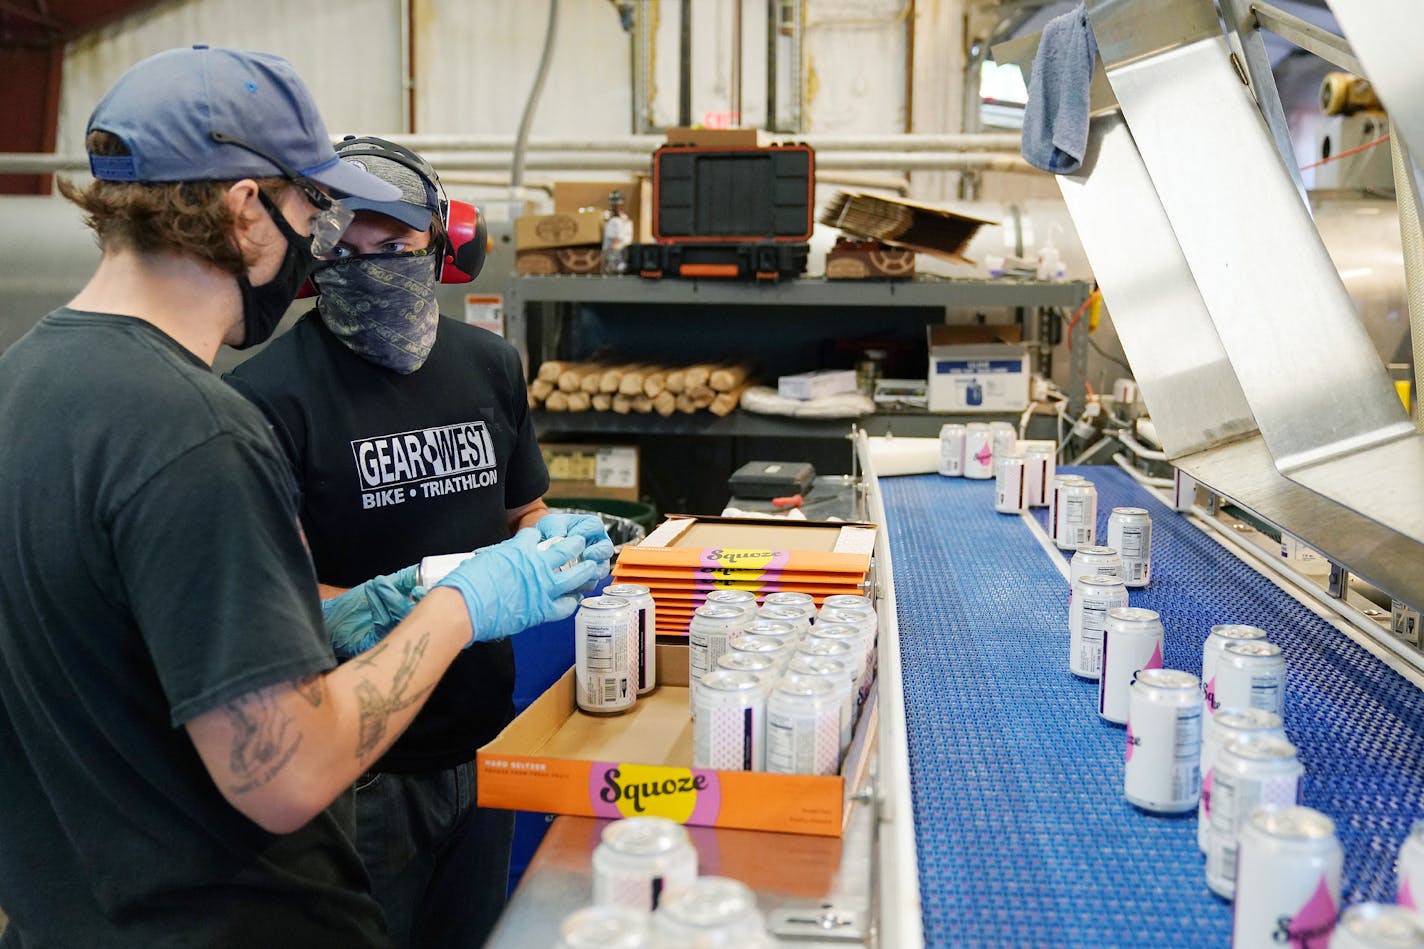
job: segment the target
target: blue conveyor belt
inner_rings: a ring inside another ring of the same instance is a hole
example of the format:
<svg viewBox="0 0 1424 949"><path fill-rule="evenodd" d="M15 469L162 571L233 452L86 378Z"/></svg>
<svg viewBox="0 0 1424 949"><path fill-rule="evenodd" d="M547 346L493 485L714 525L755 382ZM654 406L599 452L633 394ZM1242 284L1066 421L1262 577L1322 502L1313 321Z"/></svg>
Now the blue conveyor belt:
<svg viewBox="0 0 1424 949"><path fill-rule="evenodd" d="M1155 818L1133 808L1122 797L1124 731L1097 718L1095 685L1067 673L1066 582L1020 518L992 511L993 483L928 475L881 480L894 567L925 935L932 946L1227 947L1231 907L1208 892L1195 839L1195 817ZM1131 604L1160 611L1166 631L1165 665L1199 675L1202 644L1212 624L1234 622L1262 626L1283 649L1289 666L1285 727L1304 764L1303 802L1332 816L1345 849L1344 901L1394 900L1394 856L1413 819L1424 816L1424 707L1418 689L1114 468L1079 469L1099 487L1099 537L1112 506L1146 506L1154 521L1152 585L1130 593Z"/></svg>

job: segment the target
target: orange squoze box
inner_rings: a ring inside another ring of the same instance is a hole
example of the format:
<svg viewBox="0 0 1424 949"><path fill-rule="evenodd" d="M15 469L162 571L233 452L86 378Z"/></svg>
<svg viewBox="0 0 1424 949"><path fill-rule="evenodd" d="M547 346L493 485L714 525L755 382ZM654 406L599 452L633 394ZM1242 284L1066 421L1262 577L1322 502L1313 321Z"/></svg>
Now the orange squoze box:
<svg viewBox="0 0 1424 949"><path fill-rule="evenodd" d="M829 574L824 582L845 583L844 574L864 575L869 568L876 528L873 524L849 522L795 522L748 518L708 517L672 514L639 544L625 547L619 555L619 569L631 573L642 567L663 568L684 568L693 571L716 569L771 574L789 571L803 576Z"/></svg>
<svg viewBox="0 0 1424 949"><path fill-rule="evenodd" d="M865 704L841 773L832 777L692 769L692 739L687 682L687 646L658 645L659 689L638 701L630 712L615 716L590 715L577 710L572 668L477 754L479 806L595 817L660 816L688 824L840 837L849 811L848 789L858 786L867 766L877 719L874 688Z"/></svg>

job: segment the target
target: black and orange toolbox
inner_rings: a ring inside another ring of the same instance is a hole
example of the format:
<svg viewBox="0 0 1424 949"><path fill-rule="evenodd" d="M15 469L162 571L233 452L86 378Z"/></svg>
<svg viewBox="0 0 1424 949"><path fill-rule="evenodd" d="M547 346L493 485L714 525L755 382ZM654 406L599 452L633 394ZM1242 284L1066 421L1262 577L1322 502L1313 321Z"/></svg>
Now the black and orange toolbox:
<svg viewBox="0 0 1424 949"><path fill-rule="evenodd" d="M814 151L806 144L759 147L714 148L671 145L660 148L653 155L652 191L654 243L632 245L630 268L645 278L675 277L774 280L799 276L805 271L814 219Z"/></svg>

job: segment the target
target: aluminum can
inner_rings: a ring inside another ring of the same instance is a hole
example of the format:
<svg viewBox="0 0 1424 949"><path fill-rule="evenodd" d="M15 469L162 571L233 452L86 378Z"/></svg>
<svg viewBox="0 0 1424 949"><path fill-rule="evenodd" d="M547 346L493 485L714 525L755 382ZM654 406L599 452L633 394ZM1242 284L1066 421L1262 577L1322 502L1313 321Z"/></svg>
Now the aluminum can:
<svg viewBox="0 0 1424 949"><path fill-rule="evenodd" d="M465 560L475 555L475 551L462 553L428 556L421 559L417 572L417 585L428 588L432 587L452 571Z"/></svg>
<svg viewBox="0 0 1424 949"><path fill-rule="evenodd" d="M1028 508L1027 488L1024 456L1016 453L996 454L995 459L995 510L1000 513L1021 513Z"/></svg>
<svg viewBox="0 0 1424 949"><path fill-rule="evenodd" d="M763 606L791 606L799 608L806 614L814 618L817 610L814 599L811 594L798 591L778 591L766 595L763 601Z"/></svg>
<svg viewBox="0 0 1424 949"><path fill-rule="evenodd" d="M1226 646L1235 643L1251 641L1264 641L1268 634L1258 627L1238 624L1213 625L1203 645L1202 674L1203 698L1211 711L1216 711L1223 706L1216 698L1216 673L1220 658Z"/></svg>
<svg viewBox="0 0 1424 949"><path fill-rule="evenodd" d="M987 480L993 477L993 445L992 434L987 423L969 423L966 427L964 453L963 476L970 479Z"/></svg>
<svg viewBox="0 0 1424 949"><path fill-rule="evenodd" d="M1126 724L1129 714L1129 690L1139 671L1162 668L1164 633L1159 614L1149 609L1130 607L1119 607L1108 610L1104 623L1098 709L1100 717L1116 724Z"/></svg>
<svg viewBox="0 0 1424 949"><path fill-rule="evenodd" d="M852 738L857 706L856 699L854 665L847 659L796 654L787 665L787 674L822 678L832 683L837 700L840 704L840 720L839 753L843 758Z"/></svg>
<svg viewBox="0 0 1424 949"><path fill-rule="evenodd" d="M602 595L626 598L634 610L634 632L635 668L639 696L652 692L657 686L656 669L656 605L648 587L638 584L619 583L607 585Z"/></svg>
<svg viewBox="0 0 1424 949"><path fill-rule="evenodd" d="M650 912L656 908L664 892L690 885L697 877L698 855L684 826L666 818L650 816L636 816L612 822L603 828L600 844L593 851L593 900L596 905L615 905Z"/></svg>
<svg viewBox="0 0 1424 949"><path fill-rule="evenodd" d="M801 637L796 629L791 623L773 619L758 618L752 621L733 634L733 644L738 639L744 636L760 636L773 638L793 646Z"/></svg>
<svg viewBox="0 0 1424 949"><path fill-rule="evenodd" d="M876 676L878 666L876 649L878 640L879 618L878 614L873 608L863 607L844 607L823 611L821 621L826 623L855 625L867 635L863 643L865 654L864 665L861 675L862 690L860 696L862 703L868 692L869 686Z"/></svg>
<svg viewBox="0 0 1424 949"><path fill-rule="evenodd" d="M1286 740L1270 736L1252 736L1234 740L1223 745L1217 756L1213 777L1212 812L1206 863L1206 881L1212 891L1227 899L1232 898L1236 882L1238 836L1247 819L1256 808L1268 804L1293 805L1299 800L1299 784L1303 769L1296 756L1295 747Z"/></svg>
<svg viewBox="0 0 1424 949"><path fill-rule="evenodd" d="M1009 422L999 421L989 422L993 452L996 458L1003 454L1014 452L1017 448L1017 438L1015 426Z"/></svg>
<svg viewBox="0 0 1424 949"><path fill-rule="evenodd" d="M1108 546L1091 546L1080 548L1073 553L1069 566L1070 597L1072 585L1081 576L1092 575L1122 577L1122 561L1117 551Z"/></svg>
<svg viewBox="0 0 1424 949"><path fill-rule="evenodd" d="M1424 819L1414 822L1408 835L1401 846L1398 857L1397 866L1398 888L1396 901L1400 905L1416 911L1424 911Z"/></svg>
<svg viewBox="0 0 1424 949"><path fill-rule="evenodd" d="M1421 637L1421 615L1419 611L1398 600L1392 600L1391 619L1391 629L1395 636L1416 647L1420 645Z"/></svg>
<svg viewBox="0 0 1424 949"><path fill-rule="evenodd" d="M1216 666L1214 700L1221 706L1260 708L1283 716L1286 686L1286 666L1280 646L1261 640L1227 644Z"/></svg>
<svg viewBox="0 0 1424 949"><path fill-rule="evenodd" d="M1098 679L1102 669L1102 653L1103 631L1108 610L1129 605L1127 591L1120 578L1107 576L1087 575L1077 580L1069 606L1068 617L1070 654L1068 670L1079 677L1092 680Z"/></svg>
<svg viewBox="0 0 1424 949"><path fill-rule="evenodd" d="M757 949L766 943L765 924L757 905L755 894L744 884L730 878L702 876L689 887L668 894L653 915L654 935L659 946L698 947L738 947Z"/></svg>
<svg viewBox="0 0 1424 949"><path fill-rule="evenodd" d="M1130 588L1146 587L1151 580L1151 540L1152 526L1149 512L1145 508L1131 507L1118 507L1112 509L1107 522L1107 545L1119 553L1122 563L1122 574L1125 584Z"/></svg>
<svg viewBox="0 0 1424 949"><path fill-rule="evenodd" d="M722 588L708 592L703 603L725 606L734 606L755 612L757 605L755 594L748 590L736 588Z"/></svg>
<svg viewBox="0 0 1424 949"><path fill-rule="evenodd" d="M795 605L765 604L757 610L756 619L782 623L790 627L792 634L798 637L806 635L812 627L812 619L816 611L813 605L808 608Z"/></svg>
<svg viewBox="0 0 1424 949"><path fill-rule="evenodd" d="M1238 878L1233 916L1232 949L1278 949L1282 946L1323 948L1330 945L1340 903L1343 854L1332 820L1318 811L1304 807L1287 805L1258 808L1242 824L1239 842Z"/></svg>
<svg viewBox="0 0 1424 949"><path fill-rule="evenodd" d="M767 701L766 736L766 770L771 773L829 775L838 773L842 707L835 685L825 678L794 675L785 675L773 689Z"/></svg>
<svg viewBox="0 0 1424 949"><path fill-rule="evenodd" d="M1197 677L1177 670L1151 669L1140 672L1130 689L1124 776L1124 792L1127 800L1138 807L1156 813L1183 813L1197 807L1200 790L1199 766L1202 714Z"/></svg>
<svg viewBox="0 0 1424 949"><path fill-rule="evenodd" d="M799 645L799 641L784 637L760 636L738 634L731 641L726 654L745 654L761 656L771 659L775 664L778 674L782 672Z"/></svg>
<svg viewBox="0 0 1424 949"><path fill-rule="evenodd" d="M738 651L734 647L717 659L717 668L741 672L749 672L758 676L769 691L781 674L778 660L773 655Z"/></svg>
<svg viewBox="0 0 1424 949"><path fill-rule="evenodd" d="M854 671L859 660L854 646L850 643L831 639L808 637L800 642L796 647L793 657L800 655L816 657L827 657L841 660L851 665Z"/></svg>
<svg viewBox="0 0 1424 949"><path fill-rule="evenodd" d="M693 685L693 767L702 769L760 771L765 770L765 721L767 690L757 674L714 669Z"/></svg>
<svg viewBox="0 0 1424 949"><path fill-rule="evenodd" d="M560 926L557 949L653 949L652 918L648 913L619 906L590 906L578 910L564 918Z"/></svg>
<svg viewBox="0 0 1424 949"><path fill-rule="evenodd" d="M1047 491L1049 508L1048 517L1048 530L1049 538L1057 544L1062 535L1061 508L1061 498L1062 490L1067 484L1086 483L1086 479L1079 475L1056 473L1050 481Z"/></svg>
<svg viewBox="0 0 1424 949"><path fill-rule="evenodd" d="M717 660L728 648L732 635L746 624L746 612L737 606L705 603L695 610L689 626L689 680L693 683L715 667Z"/></svg>
<svg viewBox="0 0 1424 949"><path fill-rule="evenodd" d="M1227 742L1251 735L1266 735L1286 740L1281 717L1277 714L1258 709L1226 708L1213 712L1204 704L1203 709L1200 769L1202 785L1198 810L1197 843L1203 854L1207 853L1211 814L1213 772L1221 746Z"/></svg>
<svg viewBox="0 0 1424 949"><path fill-rule="evenodd" d="M1059 492L1059 510L1060 536L1055 540L1059 549L1075 549L1096 545L1097 490L1089 480L1064 485Z"/></svg>
<svg viewBox="0 0 1424 949"><path fill-rule="evenodd" d="M868 693L872 671L869 658L875 646L869 635L863 628L845 623L824 622L819 624L808 639L821 639L843 641L851 644L854 650L851 657L855 665L856 686L859 703Z"/></svg>
<svg viewBox="0 0 1424 949"><path fill-rule="evenodd" d="M637 697L635 661L633 609L625 598L597 596L585 598L579 606L575 621L576 667L576 699L579 708L586 712L601 713L623 712L632 707Z"/></svg>
<svg viewBox="0 0 1424 949"><path fill-rule="evenodd" d="M939 433L940 451L938 473L943 476L954 477L962 476L964 472L964 455L966 428L964 424L949 423L942 426Z"/></svg>
<svg viewBox="0 0 1424 949"><path fill-rule="evenodd" d="M836 609L850 607L869 609L874 612L874 605L869 597L856 594L834 594L824 597L821 606L821 613L828 609Z"/></svg>
<svg viewBox="0 0 1424 949"><path fill-rule="evenodd" d="M1025 457L1025 476L1028 507L1043 507L1049 504L1049 492L1051 483L1056 471L1056 444L1052 441L1028 440L1019 440L1018 449Z"/></svg>
<svg viewBox="0 0 1424 949"><path fill-rule="evenodd" d="M1424 919L1414 910L1398 905L1367 902L1350 906L1341 913L1330 938L1329 949L1424 949Z"/></svg>

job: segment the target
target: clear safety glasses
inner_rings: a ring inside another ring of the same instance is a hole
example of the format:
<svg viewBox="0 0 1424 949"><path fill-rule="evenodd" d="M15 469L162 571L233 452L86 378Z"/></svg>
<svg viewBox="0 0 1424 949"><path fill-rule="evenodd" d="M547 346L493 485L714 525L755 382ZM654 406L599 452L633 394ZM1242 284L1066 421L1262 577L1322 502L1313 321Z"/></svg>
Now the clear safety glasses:
<svg viewBox="0 0 1424 949"><path fill-rule="evenodd" d="M260 157L274 165L282 175L302 191L305 197L318 211L310 219L311 253L319 257L332 254L356 213L325 193L310 180L270 154L221 132L213 131L209 134L214 141L239 147Z"/></svg>

